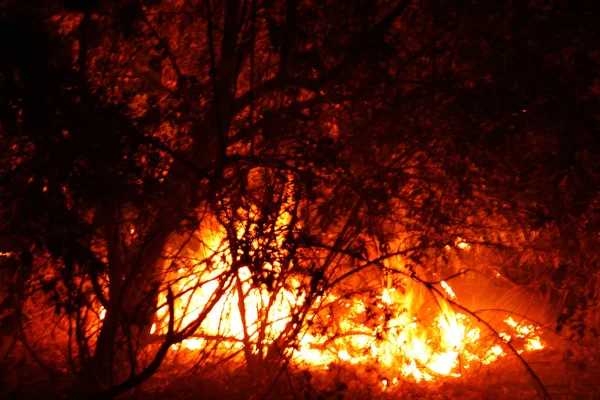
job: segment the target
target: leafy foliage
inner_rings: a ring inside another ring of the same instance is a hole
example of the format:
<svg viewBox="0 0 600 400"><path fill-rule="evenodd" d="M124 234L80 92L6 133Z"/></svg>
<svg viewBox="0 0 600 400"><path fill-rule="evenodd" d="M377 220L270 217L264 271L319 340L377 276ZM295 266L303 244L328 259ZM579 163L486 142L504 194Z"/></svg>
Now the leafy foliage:
<svg viewBox="0 0 600 400"><path fill-rule="evenodd" d="M406 275L421 283L465 272L465 266L484 276L502 275L511 285L543 298L559 332L584 341L597 336L599 158L595 143L598 132L598 29L588 7L559 2L517 2L509 4L474 2L218 1L45 1L32 10L17 5L1 11L0 114L0 192L1 334L8 339L4 370L26 358L54 376L59 393L116 397L152 378L173 346L198 335L205 320L232 289L239 294L239 315L246 314L244 298L253 290L264 294L265 301L257 306L258 329L243 323L244 361L250 375L285 368L303 330L319 323L313 317L330 305L321 301L332 293L352 297L391 283L402 289L388 262L400 259ZM275 334L269 317L282 292L298 292L290 321ZM191 319L176 315L175 308L185 303L186 293L200 291L214 280L216 289ZM209 363L211 351L231 337L217 337L198 354L198 368ZM308 378L300 385L308 397L321 395ZM468 254L446 249L464 241L474 248ZM340 383L325 396L344 396L346 383ZM160 336L149 333L158 325L163 326Z"/></svg>

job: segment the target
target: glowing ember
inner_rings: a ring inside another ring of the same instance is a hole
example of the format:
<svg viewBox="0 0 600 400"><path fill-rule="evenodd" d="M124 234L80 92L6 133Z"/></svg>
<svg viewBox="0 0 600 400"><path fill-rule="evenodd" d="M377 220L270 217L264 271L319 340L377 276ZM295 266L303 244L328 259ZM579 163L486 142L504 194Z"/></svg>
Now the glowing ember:
<svg viewBox="0 0 600 400"><path fill-rule="evenodd" d="M452 299L457 298L454 292L450 286L444 281L442 281L440 282L442 287L445 291L451 300Z"/></svg>
<svg viewBox="0 0 600 400"><path fill-rule="evenodd" d="M482 363L485 364L489 364L495 361L499 358L505 356L505 352L504 351L500 345L495 345L486 352L484 358L482 359Z"/></svg>
<svg viewBox="0 0 600 400"><path fill-rule="evenodd" d="M462 238L458 237L455 242L456 247L457 247L462 250L469 251L471 247L468 243L463 241Z"/></svg>
<svg viewBox="0 0 600 400"><path fill-rule="evenodd" d="M517 323L512 317L508 317L503 321L516 332L512 336L502 332L498 335L507 342L510 342L513 338L517 341L523 341L525 350L530 351L542 350L545 346L539 336L541 332L540 328L532 325L522 325Z"/></svg>
<svg viewBox="0 0 600 400"><path fill-rule="evenodd" d="M458 244L457 242L457 247L463 250L468 250L470 249L470 245L468 243L464 242L459 242Z"/></svg>

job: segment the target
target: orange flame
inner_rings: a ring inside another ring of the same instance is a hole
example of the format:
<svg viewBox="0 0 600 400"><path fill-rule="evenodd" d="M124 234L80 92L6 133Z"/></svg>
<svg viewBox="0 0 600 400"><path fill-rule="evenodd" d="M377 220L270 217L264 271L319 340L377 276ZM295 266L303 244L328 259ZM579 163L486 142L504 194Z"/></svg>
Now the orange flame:
<svg viewBox="0 0 600 400"><path fill-rule="evenodd" d="M331 294L320 300L325 304L343 304L341 315L327 315L338 327L334 333L327 330L327 323L323 324L325 329L303 329L291 356L297 363L316 368L326 368L331 363L339 362L376 365L398 372L396 376L382 384L385 388L395 385L401 377L425 382L440 377L460 377L473 363L490 364L507 355L498 340L514 345L523 344L518 352L542 350L545 345L540 338L540 329L531 325L520 325L510 317L505 319L506 331L500 332L499 337L482 339L481 331L474 318L454 311L448 300L456 300L456 294L447 282L439 281L442 290L430 293L436 298L437 310L429 308L425 316L417 310L423 305L423 296L418 294L416 283L404 293L393 288L383 289L375 299L343 299ZM231 349L250 345L252 353L256 354L264 344L274 340L292 323L292 315L306 298L299 281L290 276L288 285L275 293L252 283L249 267L241 267L235 278L240 285L233 285L221 298L200 326L201 335L186 339L179 347L192 351L204 348L212 338L228 338L226 348ZM208 245L213 254L220 252L219 262L191 270L179 269L175 291L177 295L175 316L178 326L183 327L195 320L217 290L219 275L228 272L232 257L227 251L222 249L223 235L214 234ZM151 334L165 334L168 320L165 293L160 293L157 323L152 326ZM470 246L459 239L455 245L467 252ZM267 268L279 274L280 265L275 262ZM315 320L323 319L316 309L308 318ZM258 342L263 328L263 342ZM375 311L368 309L375 303Z"/></svg>

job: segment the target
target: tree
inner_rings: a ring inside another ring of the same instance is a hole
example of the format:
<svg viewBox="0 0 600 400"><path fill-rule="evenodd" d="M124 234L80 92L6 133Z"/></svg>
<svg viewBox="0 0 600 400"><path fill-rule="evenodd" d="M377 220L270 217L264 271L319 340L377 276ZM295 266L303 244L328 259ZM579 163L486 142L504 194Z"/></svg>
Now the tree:
<svg viewBox="0 0 600 400"><path fill-rule="evenodd" d="M438 278L465 272L445 247L464 242L478 247L475 269L498 273L540 292L541 275L563 282L577 282L576 278L554 278L576 244L570 241L546 268L531 267L541 243L554 243L573 223L556 217L576 214L583 231L593 232L597 168L583 150L587 132L597 128L594 111L588 111L594 82L590 65L597 61L586 47L569 52L569 43L583 43L595 32L585 8L556 35L555 46L539 39L540 48L529 43L565 12L559 5L553 8L436 2L380 2L214 1L46 2L34 10L4 15L3 47L8 55L0 67L3 109L0 116L3 150L1 206L7 218L3 223L3 318L18 329L5 331L19 340L25 351L51 374L78 377L82 393L114 397L143 383L156 372L172 346L189 339L203 340L205 351L198 360L226 342L240 343L219 359L241 350L249 373L280 376L308 325L324 308L337 306L326 297L364 295L406 275L436 296ZM573 118L582 116L581 141L562 153L561 130L543 131ZM240 334L228 333L225 325L207 335L207 324L218 314L235 313L241 318ZM573 200L561 173L575 164L578 194ZM590 262L596 240L586 232L581 259ZM483 21L461 22L455 17L466 11L476 12ZM549 117L552 111L577 103L568 116ZM576 306L568 306L558 318L562 325L574 315ZM499 266L492 260L498 250L505 265L514 253L515 264ZM541 201L551 186L562 201ZM584 61L585 74L569 65L576 57ZM566 166L546 175L544 168L559 161ZM550 89L531 78L542 70ZM46 306L51 310L36 316L32 310ZM565 51L564 63L551 61ZM572 25L586 33L570 34ZM10 41L22 37L26 47ZM524 32L525 20L536 21ZM47 332L61 332L54 341ZM66 364L69 374L56 372ZM590 300L597 293L590 283ZM547 154L540 167L539 153Z"/></svg>

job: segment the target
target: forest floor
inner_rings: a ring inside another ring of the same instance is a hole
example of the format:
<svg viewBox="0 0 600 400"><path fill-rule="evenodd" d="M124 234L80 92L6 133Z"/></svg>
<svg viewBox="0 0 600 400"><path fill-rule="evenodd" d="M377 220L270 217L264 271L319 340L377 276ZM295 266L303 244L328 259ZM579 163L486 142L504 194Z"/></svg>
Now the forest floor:
<svg viewBox="0 0 600 400"><path fill-rule="evenodd" d="M470 368L458 377L446 376L419 382L406 378L394 380L393 371L382 372L372 366L344 364L331 364L327 367L306 369L291 364L286 368L250 376L247 369L232 362L226 365L197 368L191 371L189 365L165 362L158 371L148 382L124 395L121 399L243 400L270 400L280 399L303 400L331 400L354 399L377 400L406 399L531 399L544 398L544 392L519 358L508 356L492 364ZM535 373L552 399L559 400L600 399L600 346L590 342L578 345L564 341L550 344L542 351L525 355L524 359ZM32 363L22 361L15 369L0 371L0 399L73 399L68 381L56 382Z"/></svg>
<svg viewBox="0 0 600 400"><path fill-rule="evenodd" d="M403 379L395 381L379 372L364 366L350 365L331 365L326 369L308 371L291 367L279 372L279 384L273 384L273 379L250 377L242 370L223 372L200 370L183 378L166 381L158 375L149 385L134 392L130 396L137 399L151 398L170 399L262 399L292 399L317 400L366 399L370 400L409 399L527 399L544 398L544 393L532 375L517 357L508 357L492 365L469 371L459 377L441 377L428 382ZM528 356L524 358L543 384L551 398L559 400L600 399L600 348L589 346L569 347L558 345Z"/></svg>

